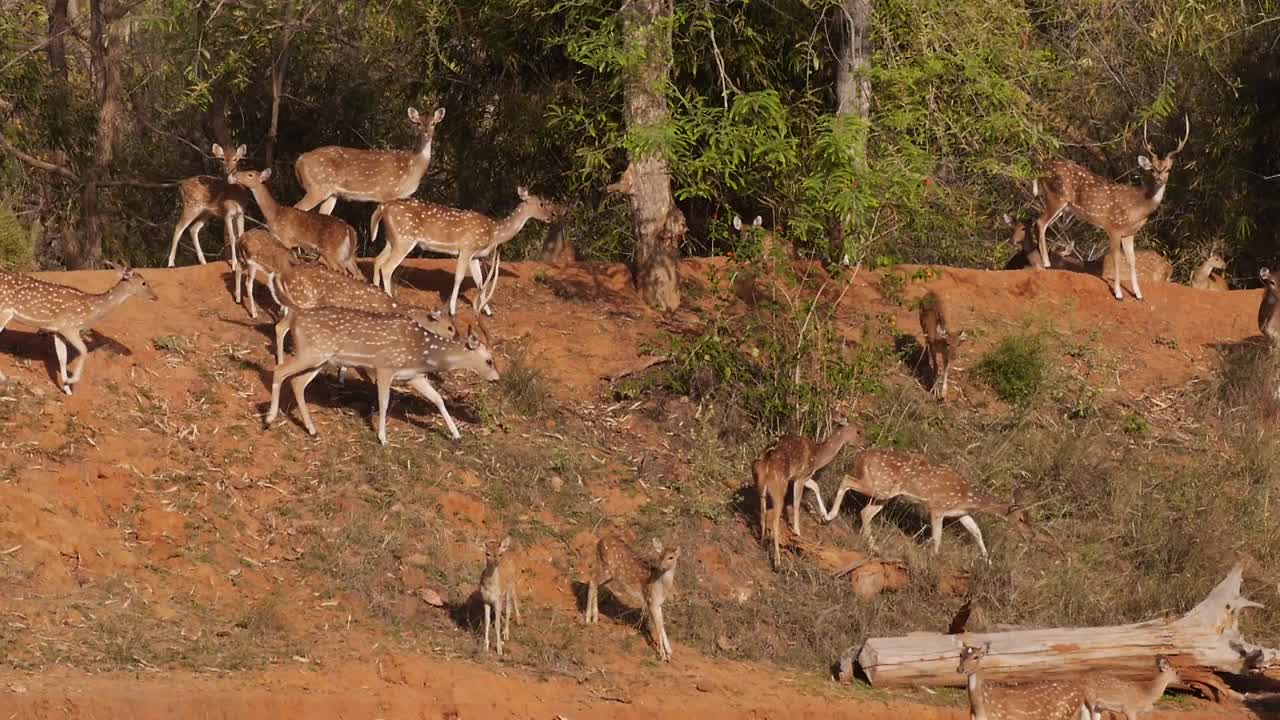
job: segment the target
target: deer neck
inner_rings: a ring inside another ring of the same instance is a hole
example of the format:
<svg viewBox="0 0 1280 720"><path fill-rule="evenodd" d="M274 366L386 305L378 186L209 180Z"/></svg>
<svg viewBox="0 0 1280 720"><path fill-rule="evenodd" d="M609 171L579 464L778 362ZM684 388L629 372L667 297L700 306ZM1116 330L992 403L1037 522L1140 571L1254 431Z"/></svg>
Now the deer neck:
<svg viewBox="0 0 1280 720"><path fill-rule="evenodd" d="M1154 705L1164 693L1167 688L1177 677L1175 672L1171 670L1159 672L1145 687L1145 701L1148 706Z"/></svg>
<svg viewBox="0 0 1280 720"><path fill-rule="evenodd" d="M847 439L838 435L834 435L816 446L814 453L812 468L815 472L819 469L823 468L830 464L848 441Z"/></svg>
<svg viewBox="0 0 1280 720"><path fill-rule="evenodd" d="M494 234L489 247L494 248L509 241L522 230L524 226L532 217L532 209L529 203L523 201L511 214L496 224Z"/></svg>
<svg viewBox="0 0 1280 720"><path fill-rule="evenodd" d="M251 186L246 185L263 214L264 218L269 226L274 224L279 216L281 207L274 199L269 190L261 184Z"/></svg>
<svg viewBox="0 0 1280 720"><path fill-rule="evenodd" d="M1144 183L1146 200L1150 203L1153 212L1161 203L1167 187L1167 183L1162 183L1157 181L1154 175L1148 175Z"/></svg>
<svg viewBox="0 0 1280 720"><path fill-rule="evenodd" d="M85 321L86 326L90 325L103 317L111 311L125 302L131 295L128 287L125 282L121 281L109 291L95 295L91 295L92 308Z"/></svg>
<svg viewBox="0 0 1280 720"><path fill-rule="evenodd" d="M1214 268L1207 261L1197 268L1193 274L1193 287L1202 287L1207 286L1212 275Z"/></svg>

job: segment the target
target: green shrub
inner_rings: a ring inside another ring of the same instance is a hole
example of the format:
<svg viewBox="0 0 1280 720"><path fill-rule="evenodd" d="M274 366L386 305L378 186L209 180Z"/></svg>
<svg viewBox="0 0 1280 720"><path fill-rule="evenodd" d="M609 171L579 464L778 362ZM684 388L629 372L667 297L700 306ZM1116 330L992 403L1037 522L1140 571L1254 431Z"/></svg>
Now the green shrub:
<svg viewBox="0 0 1280 720"><path fill-rule="evenodd" d="M1042 389L1047 372L1047 363L1042 339L1039 335L1023 333L1006 337L993 349L984 355L977 368L978 375L1002 399L1010 404L1025 405Z"/></svg>
<svg viewBox="0 0 1280 720"><path fill-rule="evenodd" d="M22 272L34 269L34 258L31 240L27 231L10 205L0 199L0 271Z"/></svg>
<svg viewBox="0 0 1280 720"><path fill-rule="evenodd" d="M545 377L540 370L528 363L523 351L512 358L509 364L504 368L499 381L499 385L505 398L515 410L525 417L536 417L544 411L550 397L550 391Z"/></svg>

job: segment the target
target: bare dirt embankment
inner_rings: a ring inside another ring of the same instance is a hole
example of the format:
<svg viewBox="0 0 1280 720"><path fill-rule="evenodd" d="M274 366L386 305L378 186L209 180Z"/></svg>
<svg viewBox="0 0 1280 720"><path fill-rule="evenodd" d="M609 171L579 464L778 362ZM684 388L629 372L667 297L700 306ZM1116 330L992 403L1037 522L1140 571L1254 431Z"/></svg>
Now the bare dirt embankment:
<svg viewBox="0 0 1280 720"><path fill-rule="evenodd" d="M541 372L560 414L536 423L493 409L473 378L445 383L465 438L450 444L432 407L416 400L398 400L388 426L393 448L377 449L369 419L374 393L362 382L316 382L310 392L321 436L307 439L287 398L285 419L266 431L261 426L272 370L269 324L250 320L230 299L227 265L143 271L162 301L132 301L99 324L83 380L74 396L63 397L52 382L52 341L13 325L0 336L0 362L11 381L0 385L0 643L0 717L37 718L501 718L963 717L960 693L883 693L831 684L818 667L806 675L718 657L714 647L688 647L679 637L679 597L668 611L677 661L659 667L632 628L613 621L584 633L574 622L577 568L563 553L590 547L596 511L624 520L652 500L654 489L631 481L587 481L577 506L544 499L544 471L527 471L532 490L501 480L506 449L545 448L557 477L640 478L668 442L667 428L611 399L604 376L634 365L643 343L661 332L697 327L707 273L724 266L717 260L684 264L685 281L702 297L673 318L659 318L639 304L620 266L586 265L561 270L530 263L505 264L490 331L501 340L501 360L518 357ZM1106 390L1122 401L1180 386L1210 370L1217 347L1253 338L1259 292L1207 293L1175 285L1147 287L1147 302L1114 302L1099 279L1061 273L948 270L927 285L946 294L956 327L987 327L966 355L972 358L1004 328L1042 322L1062 333L1093 338L1121 361ZM512 645L542 643L505 666L474 652L462 589L480 569L473 540L501 531L507 516L553 529L524 543L530 629L518 628ZM787 583L767 570L745 517L729 521L741 539L732 549L693 547L681 571L708 583L741 565L745 583ZM859 272L832 285L850 322L885 312L908 334L917 330L908 307L887 301L876 273ZM415 261L401 272L407 298L437 305L453 274L446 262ZM376 473L346 484L354 463L414 463L420 485L383 488ZM111 286L111 273L47 273L46 279L97 291ZM423 586L443 589L454 601L452 617L410 594ZM1247 717L1195 703L1159 718ZM420 487L428 513L409 512ZM968 401L962 360L959 403Z"/></svg>

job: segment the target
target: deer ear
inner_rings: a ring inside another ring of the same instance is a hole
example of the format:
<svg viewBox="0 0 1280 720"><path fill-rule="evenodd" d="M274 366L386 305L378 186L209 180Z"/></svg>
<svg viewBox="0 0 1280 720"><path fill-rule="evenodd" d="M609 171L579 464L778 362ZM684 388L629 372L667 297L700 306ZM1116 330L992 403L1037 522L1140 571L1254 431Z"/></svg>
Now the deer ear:
<svg viewBox="0 0 1280 720"><path fill-rule="evenodd" d="M233 156L233 160L237 162L242 159L247 155L247 146L243 144L238 146Z"/></svg>
<svg viewBox="0 0 1280 720"><path fill-rule="evenodd" d="M432 120L432 125L437 124L443 120L446 113L445 108L441 107L434 112Z"/></svg>
<svg viewBox="0 0 1280 720"><path fill-rule="evenodd" d="M518 186L517 191L518 196L521 200L525 200L529 199L529 192L526 186Z"/></svg>
<svg viewBox="0 0 1280 720"><path fill-rule="evenodd" d="M260 180L263 182L267 182L271 178L272 174L272 168L267 168L262 171L260 175Z"/></svg>
<svg viewBox="0 0 1280 720"><path fill-rule="evenodd" d="M502 554L508 551L510 547L511 543L511 539L509 535L503 538L500 543L498 549L498 553Z"/></svg>
<svg viewBox="0 0 1280 720"><path fill-rule="evenodd" d="M1270 276L1270 270L1264 267L1259 270L1259 277L1262 281L1266 281Z"/></svg>
<svg viewBox="0 0 1280 720"><path fill-rule="evenodd" d="M440 320L444 316L441 310L437 308L430 311L429 316L431 320L436 321Z"/></svg>
<svg viewBox="0 0 1280 720"><path fill-rule="evenodd" d="M407 114L409 119L411 123L418 123L420 119L419 111L412 107L408 107Z"/></svg>
<svg viewBox="0 0 1280 720"><path fill-rule="evenodd" d="M753 221L753 226L758 227L762 227L763 223L762 216L756 216Z"/></svg>
<svg viewBox="0 0 1280 720"><path fill-rule="evenodd" d="M1008 213L1003 213L1002 219L1005 225L1009 226L1013 226L1013 220L1012 216Z"/></svg>
<svg viewBox="0 0 1280 720"><path fill-rule="evenodd" d="M480 345L480 338L475 332L474 325L468 329L466 337L466 347L470 350L476 350Z"/></svg>
<svg viewBox="0 0 1280 720"><path fill-rule="evenodd" d="M1152 170L1152 165L1151 161L1146 155L1140 155L1137 160L1140 167L1144 170Z"/></svg>
<svg viewBox="0 0 1280 720"><path fill-rule="evenodd" d="M741 230L743 223L741 217L735 215L733 219L733 228L736 230Z"/></svg>
<svg viewBox="0 0 1280 720"><path fill-rule="evenodd" d="M220 144L215 143L211 149L211 155L216 158L220 159L224 158L224 151Z"/></svg>
<svg viewBox="0 0 1280 720"><path fill-rule="evenodd" d="M659 538L655 538L651 541L655 551L660 556L663 552L664 548L664 544Z"/></svg>

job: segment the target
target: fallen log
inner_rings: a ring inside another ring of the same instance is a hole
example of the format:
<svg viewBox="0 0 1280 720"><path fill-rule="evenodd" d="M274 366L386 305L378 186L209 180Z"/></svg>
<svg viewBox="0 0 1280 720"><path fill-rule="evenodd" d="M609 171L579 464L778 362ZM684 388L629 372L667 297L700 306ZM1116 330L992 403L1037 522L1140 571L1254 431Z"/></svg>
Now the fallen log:
<svg viewBox="0 0 1280 720"><path fill-rule="evenodd" d="M939 686L964 686L966 678L956 672L958 655L963 644L980 645L990 642L990 649L983 661L983 671L991 681L1016 682L1043 680L1050 676L1102 670L1115 674L1149 678L1153 655L1168 655L1183 674L1185 686L1194 686L1214 697L1230 692L1215 674L1273 670L1280 666L1280 651L1249 644L1238 630L1239 611L1263 606L1241 595L1242 567L1238 564L1199 604L1183 616L1110 627L1038 629L952 635L917 633L902 637L867 639L858 656L858 664L870 684L886 687L910 685Z"/></svg>

